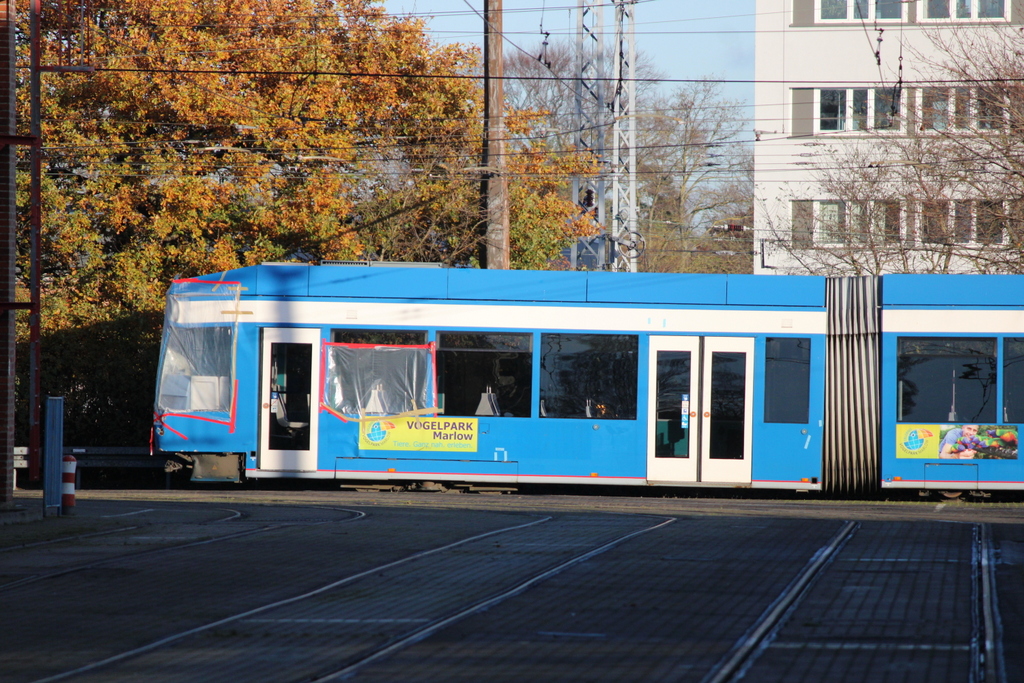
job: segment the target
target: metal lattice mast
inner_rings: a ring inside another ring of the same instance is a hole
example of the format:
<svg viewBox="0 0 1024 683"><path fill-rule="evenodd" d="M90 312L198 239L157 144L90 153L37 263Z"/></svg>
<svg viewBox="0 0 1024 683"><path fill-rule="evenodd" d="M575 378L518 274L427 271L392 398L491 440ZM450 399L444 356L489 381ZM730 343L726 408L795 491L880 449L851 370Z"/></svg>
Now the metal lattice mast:
<svg viewBox="0 0 1024 683"><path fill-rule="evenodd" d="M576 123L576 151L597 159L603 168L605 161L605 144L604 137L606 117L603 29L603 0L578 0L577 17L577 77L575 85ZM603 174L590 177L573 177L573 195L584 214L588 214L602 227L605 223L605 186Z"/></svg>
<svg viewBox="0 0 1024 683"><path fill-rule="evenodd" d="M613 270L637 272L637 260L643 249L643 239L637 229L636 130L635 106L636 102L634 16L635 0L615 0L616 21L615 44L616 53L615 84L612 107L614 122L613 126L612 215L614 223L612 231L616 247L611 256Z"/></svg>

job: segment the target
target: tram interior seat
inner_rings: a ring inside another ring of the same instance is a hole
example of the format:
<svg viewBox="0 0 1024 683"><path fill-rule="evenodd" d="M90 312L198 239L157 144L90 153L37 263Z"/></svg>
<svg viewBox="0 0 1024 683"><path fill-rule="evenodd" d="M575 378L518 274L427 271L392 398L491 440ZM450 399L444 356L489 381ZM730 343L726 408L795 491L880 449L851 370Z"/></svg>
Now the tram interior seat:
<svg viewBox="0 0 1024 683"><path fill-rule="evenodd" d="M287 405L287 401L285 392L277 392L278 396L274 403L274 414L278 424L288 430L297 430L307 428L310 422L295 421L291 421L288 414ZM305 395L307 405L306 414L309 415L309 395Z"/></svg>
<svg viewBox="0 0 1024 683"><path fill-rule="evenodd" d="M489 385L486 392L482 393L475 414L481 416L497 416L501 414L499 408L497 396Z"/></svg>

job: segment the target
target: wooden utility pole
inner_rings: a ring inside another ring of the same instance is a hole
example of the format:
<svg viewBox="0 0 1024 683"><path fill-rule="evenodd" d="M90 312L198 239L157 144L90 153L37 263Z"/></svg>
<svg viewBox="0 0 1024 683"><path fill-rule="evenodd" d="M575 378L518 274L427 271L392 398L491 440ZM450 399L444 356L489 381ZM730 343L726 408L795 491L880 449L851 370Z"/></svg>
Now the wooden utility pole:
<svg viewBox="0 0 1024 683"><path fill-rule="evenodd" d="M482 267L490 269L509 269L509 234L510 230L508 188L505 170L505 133L503 117L504 97L503 89L502 0L485 0L484 65L484 83L485 91L484 130L482 199L485 209L483 244L480 253Z"/></svg>

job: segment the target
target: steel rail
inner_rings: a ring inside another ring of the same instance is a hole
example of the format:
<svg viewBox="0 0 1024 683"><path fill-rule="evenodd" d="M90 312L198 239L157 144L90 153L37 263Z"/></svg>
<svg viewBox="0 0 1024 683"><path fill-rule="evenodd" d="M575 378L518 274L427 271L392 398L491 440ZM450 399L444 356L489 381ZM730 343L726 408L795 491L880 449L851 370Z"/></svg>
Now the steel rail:
<svg viewBox="0 0 1024 683"><path fill-rule="evenodd" d="M800 603L813 583L838 554L860 526L857 522L847 521L829 542L815 553L800 572L716 666L702 679L700 683L724 683L740 678L766 648L786 619Z"/></svg>
<svg viewBox="0 0 1024 683"><path fill-rule="evenodd" d="M150 643L77 668L34 681L33 683L49 683L99 669L160 648L188 637L280 607L299 602L371 575L488 537L530 527L549 521L552 517L546 516L534 521L479 534L435 548L414 553L407 556L330 582L320 587L289 598L283 599L168 636L159 639Z"/></svg>
<svg viewBox="0 0 1024 683"><path fill-rule="evenodd" d="M972 668L972 680L985 683L1004 683L1006 675L1002 644L1002 626L998 606L998 598L996 588L994 549L990 525L986 524L974 525L973 564L972 578L974 583L973 592L975 597L974 630L971 647L973 657Z"/></svg>
<svg viewBox="0 0 1024 683"><path fill-rule="evenodd" d="M574 566L610 550L635 537L661 528L676 521L676 518L668 518L656 525L643 529L625 534L596 548L576 556L552 568L544 570L500 593L478 601L470 605L413 630L394 641L365 655L341 669L310 680L309 683L327 683L354 674L359 670L396 652L425 639L446 627L478 612L483 611L520 594L537 584L557 575Z"/></svg>
<svg viewBox="0 0 1024 683"><path fill-rule="evenodd" d="M95 532L65 536L47 540L0 547L0 553L8 552L71 541L135 530L141 527L136 525ZM197 524L215 523L229 521L240 518L242 513L229 508L218 508L231 512L229 516ZM124 513L117 515L110 515L101 517L105 519L135 515L153 511L157 508L138 510L128 513Z"/></svg>
<svg viewBox="0 0 1024 683"><path fill-rule="evenodd" d="M277 523L206 539L181 543L129 553L124 553L86 563L64 568L57 571L38 574L0 585L0 592L44 580L55 578L83 570L97 567L113 562L133 559L235 539L289 527L309 525L309 522L298 520L294 522ZM355 516L346 519L334 520L338 522L352 522L366 517L366 513L360 511L337 508L329 508L351 513ZM209 523L223 522L236 518L232 515ZM124 531L140 528L133 526L115 531ZM313 524L329 523L326 521L318 521Z"/></svg>

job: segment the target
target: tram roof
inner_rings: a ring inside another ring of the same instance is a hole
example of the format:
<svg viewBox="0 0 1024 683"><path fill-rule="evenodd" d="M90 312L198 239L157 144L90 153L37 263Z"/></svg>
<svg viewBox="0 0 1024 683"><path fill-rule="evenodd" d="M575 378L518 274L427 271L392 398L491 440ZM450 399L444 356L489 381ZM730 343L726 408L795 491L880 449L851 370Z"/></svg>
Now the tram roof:
<svg viewBox="0 0 1024 683"><path fill-rule="evenodd" d="M814 276L786 276L505 270L487 270L464 268L378 267L289 264L263 264L196 278L196 280L241 282L246 297L332 297L382 299L518 302L709 305L794 307L825 307L825 278Z"/></svg>
<svg viewBox="0 0 1024 683"><path fill-rule="evenodd" d="M1024 307L1024 275L983 275L979 274L963 275L894 274L882 276L882 306L948 307Z"/></svg>

